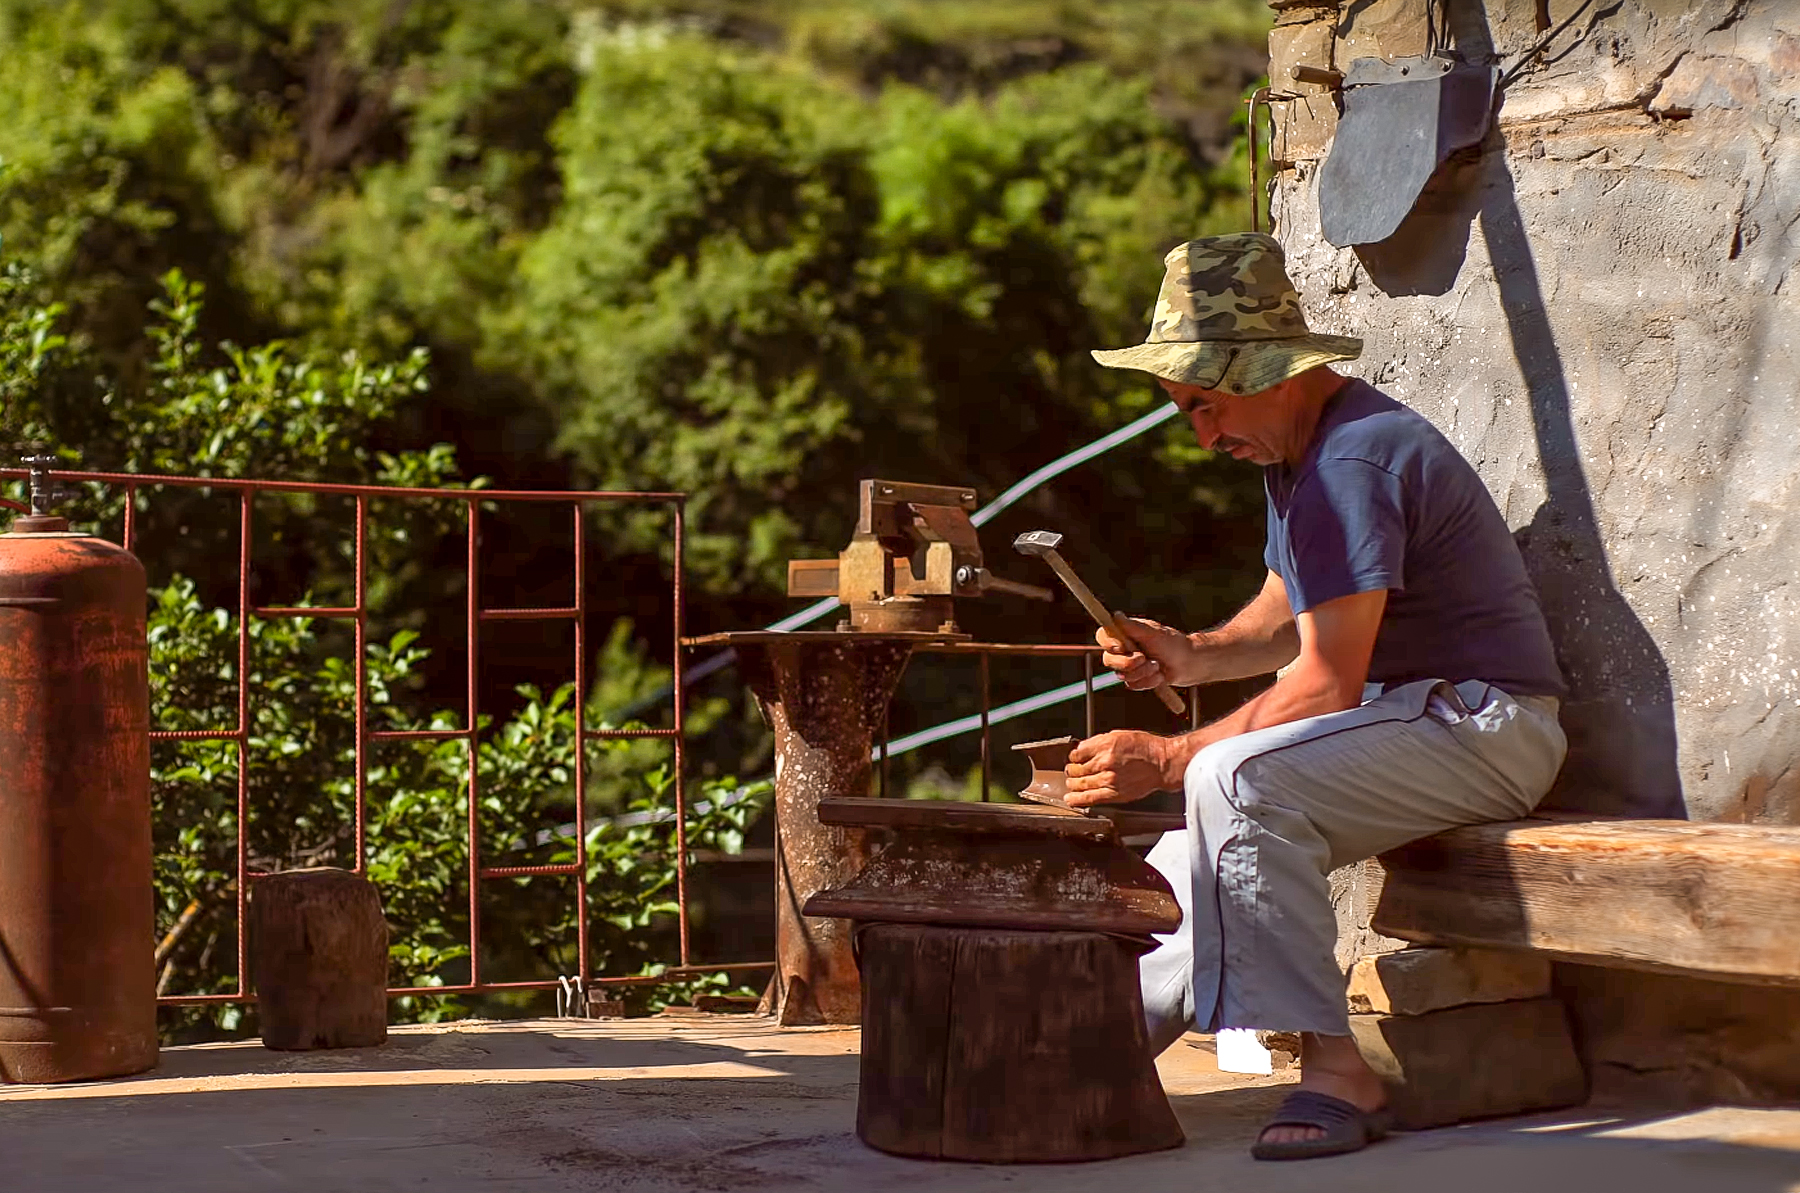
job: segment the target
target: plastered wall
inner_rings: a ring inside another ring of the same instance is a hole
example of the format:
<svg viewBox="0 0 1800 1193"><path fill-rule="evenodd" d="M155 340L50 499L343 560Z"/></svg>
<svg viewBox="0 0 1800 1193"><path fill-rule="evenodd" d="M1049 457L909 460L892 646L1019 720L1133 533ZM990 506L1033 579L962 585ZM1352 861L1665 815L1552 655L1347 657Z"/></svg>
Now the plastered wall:
<svg viewBox="0 0 1800 1193"><path fill-rule="evenodd" d="M1795 266L1800 240L1800 4L1790 0L1602 0L1554 34L1582 0L1453 0L1427 14L1427 0L1348 0L1341 4L1278 3L1271 57L1274 125L1273 219L1315 329L1363 336L1367 349L1352 370L1430 417L1478 468L1525 548L1573 692L1563 714L1573 749L1552 804L1604 812L1757 822L1800 822L1800 369ZM1515 73L1486 142L1442 167L1401 229L1382 245L1335 249L1320 237L1316 182L1337 118L1330 90L1290 80L1293 63L1343 69L1354 57L1422 54L1432 41Z"/></svg>

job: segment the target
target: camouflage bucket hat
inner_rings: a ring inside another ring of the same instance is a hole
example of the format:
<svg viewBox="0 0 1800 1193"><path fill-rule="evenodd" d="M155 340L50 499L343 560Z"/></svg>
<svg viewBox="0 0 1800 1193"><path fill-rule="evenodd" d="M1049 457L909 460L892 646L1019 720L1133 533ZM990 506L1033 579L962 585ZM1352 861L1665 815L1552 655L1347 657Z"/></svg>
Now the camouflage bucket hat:
<svg viewBox="0 0 1800 1193"><path fill-rule="evenodd" d="M1165 258L1166 272L1146 343L1131 347L1091 353L1102 366L1141 370L1169 380L1236 395L1254 394L1329 361L1356 359L1362 351L1361 339L1310 332L1306 325L1278 241L1261 233L1238 233L1192 240L1170 251Z"/></svg>

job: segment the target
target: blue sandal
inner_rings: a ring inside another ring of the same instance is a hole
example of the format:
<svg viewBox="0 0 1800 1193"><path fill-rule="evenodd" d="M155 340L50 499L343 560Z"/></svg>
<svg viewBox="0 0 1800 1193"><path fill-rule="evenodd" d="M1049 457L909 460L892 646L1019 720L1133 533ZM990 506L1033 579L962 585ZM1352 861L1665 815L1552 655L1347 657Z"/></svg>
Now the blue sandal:
<svg viewBox="0 0 1800 1193"><path fill-rule="evenodd" d="M1338 1155L1357 1151L1385 1137L1391 1128L1391 1115L1384 1109L1366 1112L1346 1101L1311 1090L1299 1089L1287 1095L1274 1117L1263 1127L1263 1134L1275 1127L1307 1127L1320 1129L1325 1133L1317 1138L1297 1141L1267 1142L1259 1138L1250 1151L1257 1160L1294 1160Z"/></svg>

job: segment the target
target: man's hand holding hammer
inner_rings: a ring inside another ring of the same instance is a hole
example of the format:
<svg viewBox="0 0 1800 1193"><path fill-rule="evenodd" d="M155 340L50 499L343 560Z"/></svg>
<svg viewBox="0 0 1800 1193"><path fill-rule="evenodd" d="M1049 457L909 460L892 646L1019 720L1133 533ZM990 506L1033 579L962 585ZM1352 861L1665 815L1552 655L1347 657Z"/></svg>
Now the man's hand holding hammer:
<svg viewBox="0 0 1800 1193"><path fill-rule="evenodd" d="M1133 802L1159 790L1180 786L1181 775L1168 773L1178 738L1169 738L1139 730L1117 730L1085 739L1075 747L1065 771L1069 777L1067 802L1074 807ZM1186 686L1205 681L1204 652L1189 636L1150 619L1119 617L1114 623L1133 638L1124 643L1107 627L1096 629L1096 640L1105 650L1101 661L1132 690L1148 690L1163 684Z"/></svg>
<svg viewBox="0 0 1800 1193"><path fill-rule="evenodd" d="M1121 616L1116 622L1132 639L1122 643L1117 636L1104 627L1097 630L1095 640L1105 651L1101 659L1104 665L1119 675L1126 686L1136 691L1152 688L1164 682L1182 688L1209 681L1206 649L1193 637L1149 619Z"/></svg>

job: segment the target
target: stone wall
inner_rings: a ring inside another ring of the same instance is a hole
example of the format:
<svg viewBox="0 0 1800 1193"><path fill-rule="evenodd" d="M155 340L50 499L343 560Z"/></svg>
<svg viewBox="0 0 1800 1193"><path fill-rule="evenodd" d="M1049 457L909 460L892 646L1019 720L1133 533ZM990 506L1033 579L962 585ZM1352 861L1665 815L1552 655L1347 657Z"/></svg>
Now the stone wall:
<svg viewBox="0 0 1800 1193"><path fill-rule="evenodd" d="M1800 585L1800 371L1795 264L1800 251L1800 3L1764 0L1447 0L1347 0L1344 4L1277 1L1270 70L1276 86L1272 214L1314 327L1366 339L1354 371L1429 416L1478 468L1521 540L1573 690L1564 714L1573 749L1552 804L1603 812L1754 822L1800 823ZM1294 63L1344 70L1355 57L1423 54L1432 41L1509 73L1496 125L1483 143L1444 164L1396 235L1378 245L1335 249L1320 236L1316 186L1338 111L1327 87L1290 81Z"/></svg>
<svg viewBox="0 0 1800 1193"><path fill-rule="evenodd" d="M1551 805L1608 813L1770 823L1800 823L1800 491L1800 295L1800 127L1800 4L1789 0L1452 0L1347 0L1344 4L1278 1L1269 72L1276 89L1272 213L1314 326L1366 339L1354 371L1423 412L1475 463L1517 533L1539 589L1573 694L1563 713L1572 751ZM1756 1103L1800 1097L1799 992L1565 964L1557 980L1597 1094ZM1354 58L1421 55L1435 44L1511 75L1487 140L1445 162L1395 235L1378 245L1334 249L1321 235L1316 186L1338 117L1331 89L1291 80L1293 64L1344 70ZM1333 875L1342 961L1400 946L1369 927L1381 875L1372 863Z"/></svg>

